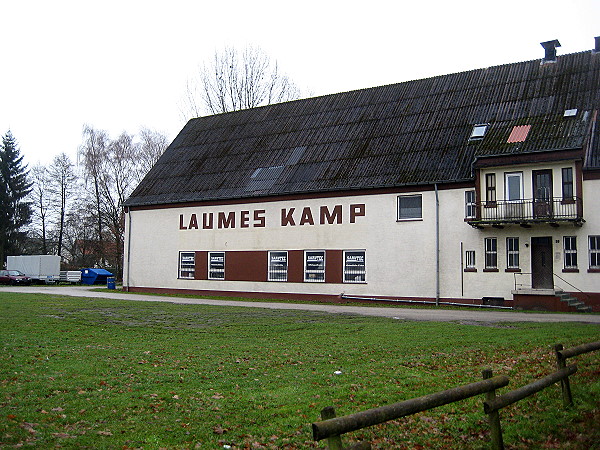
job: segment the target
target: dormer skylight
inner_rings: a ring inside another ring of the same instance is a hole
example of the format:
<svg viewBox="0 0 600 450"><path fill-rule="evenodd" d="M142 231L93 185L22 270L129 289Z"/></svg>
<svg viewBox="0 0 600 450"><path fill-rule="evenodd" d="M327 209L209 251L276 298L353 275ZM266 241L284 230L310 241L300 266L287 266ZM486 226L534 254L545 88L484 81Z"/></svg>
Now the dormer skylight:
<svg viewBox="0 0 600 450"><path fill-rule="evenodd" d="M480 140L484 137L489 124L476 124L478 125L474 125L472 132L470 136L469 140Z"/></svg>
<svg viewBox="0 0 600 450"><path fill-rule="evenodd" d="M569 109L564 111L564 117L572 117L576 116L578 110L576 109Z"/></svg>

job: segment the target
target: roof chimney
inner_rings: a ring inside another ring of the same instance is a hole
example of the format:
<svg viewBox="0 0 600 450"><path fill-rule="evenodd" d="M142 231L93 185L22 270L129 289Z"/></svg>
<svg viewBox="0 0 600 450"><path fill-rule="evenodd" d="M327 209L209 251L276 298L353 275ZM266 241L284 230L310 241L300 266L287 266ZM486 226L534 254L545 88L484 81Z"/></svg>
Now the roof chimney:
<svg viewBox="0 0 600 450"><path fill-rule="evenodd" d="M596 36L598 37L595 37L595 47L593 51L593 53L600 53L600 36Z"/></svg>
<svg viewBox="0 0 600 450"><path fill-rule="evenodd" d="M555 62L557 58L556 57L556 48L561 46L560 42L556 38L555 40L543 42L541 44L545 51L545 55L541 63L551 62Z"/></svg>

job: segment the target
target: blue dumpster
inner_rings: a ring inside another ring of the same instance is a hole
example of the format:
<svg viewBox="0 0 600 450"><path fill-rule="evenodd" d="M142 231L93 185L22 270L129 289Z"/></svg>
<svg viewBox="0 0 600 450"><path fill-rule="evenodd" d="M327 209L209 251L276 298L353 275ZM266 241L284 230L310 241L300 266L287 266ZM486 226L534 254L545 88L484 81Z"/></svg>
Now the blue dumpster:
<svg viewBox="0 0 600 450"><path fill-rule="evenodd" d="M110 289L115 289L115 278L113 277L107 277L107 288Z"/></svg>
<svg viewBox="0 0 600 450"><path fill-rule="evenodd" d="M103 284L107 283L108 277L113 277L112 273L104 269L94 268L88 268L84 269L81 269L82 275L81 279L81 283L90 285L97 284Z"/></svg>

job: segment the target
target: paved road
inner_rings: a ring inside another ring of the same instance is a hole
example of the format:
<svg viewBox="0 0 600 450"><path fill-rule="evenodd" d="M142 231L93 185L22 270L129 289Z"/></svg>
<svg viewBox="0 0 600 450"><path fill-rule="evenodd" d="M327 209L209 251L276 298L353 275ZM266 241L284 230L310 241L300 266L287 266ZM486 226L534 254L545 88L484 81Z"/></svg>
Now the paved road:
<svg viewBox="0 0 600 450"><path fill-rule="evenodd" d="M113 291L95 292L88 286L21 286L17 287L1 286L0 292L40 293L93 298L108 298L135 301L167 302L185 304L194 304L290 310L302 310L324 312L335 314L353 314L384 317L407 320L473 323L532 322L545 322L549 323L566 322L576 322L600 324L600 315L594 314L561 314L527 313L505 310L481 310L425 309L413 309L405 307L371 307L351 306L335 304L307 304L264 302L255 301L249 302L237 301L156 296L125 293L117 290Z"/></svg>

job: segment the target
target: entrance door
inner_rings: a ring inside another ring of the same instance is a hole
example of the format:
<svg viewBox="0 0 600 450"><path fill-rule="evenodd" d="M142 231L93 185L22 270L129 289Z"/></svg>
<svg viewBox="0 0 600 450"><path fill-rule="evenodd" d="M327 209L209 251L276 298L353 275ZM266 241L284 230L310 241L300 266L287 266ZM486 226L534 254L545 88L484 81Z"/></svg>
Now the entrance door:
<svg viewBox="0 0 600 450"><path fill-rule="evenodd" d="M552 201L553 197L552 186L552 170L538 170L532 172L533 178L533 212L534 218L544 218L552 216Z"/></svg>
<svg viewBox="0 0 600 450"><path fill-rule="evenodd" d="M554 287L553 282L552 237L532 237L531 242L532 280L532 289L551 289Z"/></svg>

